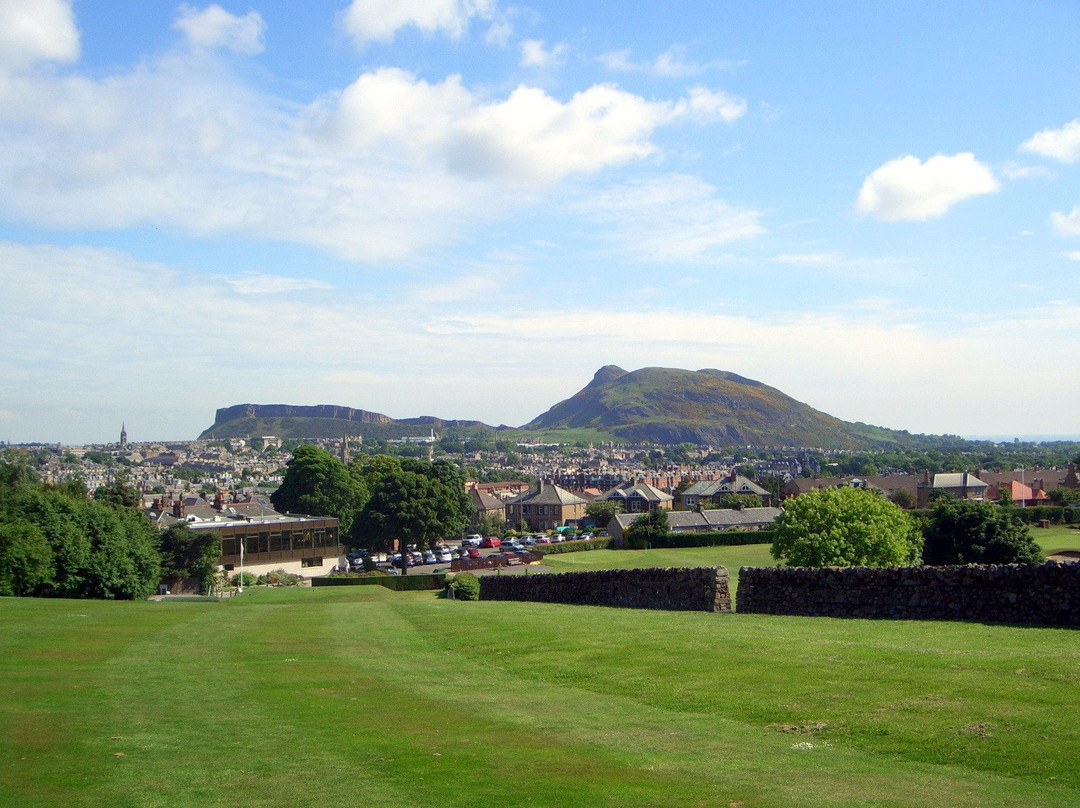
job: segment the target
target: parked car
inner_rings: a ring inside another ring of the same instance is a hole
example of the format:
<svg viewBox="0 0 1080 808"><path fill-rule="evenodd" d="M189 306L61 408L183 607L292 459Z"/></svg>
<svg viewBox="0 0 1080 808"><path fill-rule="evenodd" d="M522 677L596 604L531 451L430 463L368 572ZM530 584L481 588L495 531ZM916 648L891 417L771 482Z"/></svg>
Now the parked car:
<svg viewBox="0 0 1080 808"><path fill-rule="evenodd" d="M463 546L472 547L477 547L481 546L483 538L478 534L469 534L462 542Z"/></svg>
<svg viewBox="0 0 1080 808"><path fill-rule="evenodd" d="M453 555L448 548L442 547L437 556L439 563L450 563L453 559Z"/></svg>
<svg viewBox="0 0 1080 808"><path fill-rule="evenodd" d="M541 535L536 537L537 544L551 544L551 538L545 535Z"/></svg>
<svg viewBox="0 0 1080 808"><path fill-rule="evenodd" d="M525 547L532 547L537 545L538 541L531 536L528 536L521 541L521 545Z"/></svg>
<svg viewBox="0 0 1080 808"><path fill-rule="evenodd" d="M475 547L470 547L467 551L468 557L473 559L483 557L479 549Z"/></svg>
<svg viewBox="0 0 1080 808"><path fill-rule="evenodd" d="M497 548L501 546L502 542L498 537L492 536L487 536L483 538L480 546L487 548Z"/></svg>
<svg viewBox="0 0 1080 808"><path fill-rule="evenodd" d="M424 552L422 556L424 564L434 564L439 562L436 556L432 551L429 550Z"/></svg>

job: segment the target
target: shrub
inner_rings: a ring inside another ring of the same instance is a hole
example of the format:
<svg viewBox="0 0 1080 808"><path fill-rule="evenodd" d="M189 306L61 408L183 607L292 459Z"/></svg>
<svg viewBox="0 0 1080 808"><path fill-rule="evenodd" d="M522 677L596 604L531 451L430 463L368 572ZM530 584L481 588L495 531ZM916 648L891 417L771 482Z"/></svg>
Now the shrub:
<svg viewBox="0 0 1080 808"><path fill-rule="evenodd" d="M467 600L474 601L479 600L480 594L480 582L478 577L468 572L462 572L455 575L447 584L448 591L453 593L453 598L457 600Z"/></svg>
<svg viewBox="0 0 1080 808"><path fill-rule="evenodd" d="M913 521L901 508L873 491L847 487L835 487L815 490L787 501L785 512L777 519L771 555L791 566L892 566L918 562L922 537Z"/></svg>
<svg viewBox="0 0 1080 808"><path fill-rule="evenodd" d="M241 578L241 573L238 572L231 577L229 581L230 585L235 587L241 585L245 588L255 586L257 582L256 576L250 572L244 571L242 574L242 581Z"/></svg>
<svg viewBox="0 0 1080 808"><path fill-rule="evenodd" d="M1005 508L987 503L941 499L934 506L924 529L924 562L929 565L964 564L968 563L991 564L1025 563L1042 560L1042 553L1032 538L1028 527L1020 521L1014 508Z"/></svg>
<svg viewBox="0 0 1080 808"><path fill-rule="evenodd" d="M608 549L612 541L610 537L603 537L590 540L578 540L548 544L539 544L533 547L529 548L529 552L541 555L548 555L593 550Z"/></svg>

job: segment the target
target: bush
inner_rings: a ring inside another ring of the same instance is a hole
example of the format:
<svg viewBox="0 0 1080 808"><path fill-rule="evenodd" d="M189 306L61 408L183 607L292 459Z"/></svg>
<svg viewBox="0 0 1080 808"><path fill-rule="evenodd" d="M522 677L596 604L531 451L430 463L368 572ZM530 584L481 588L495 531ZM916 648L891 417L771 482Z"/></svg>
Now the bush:
<svg viewBox="0 0 1080 808"><path fill-rule="evenodd" d="M924 529L924 563L930 565L1027 563L1042 560L1043 556L1038 546L1031 537L1029 529L1016 515L1016 508L1003 508L994 504L941 499L934 506Z"/></svg>
<svg viewBox="0 0 1080 808"><path fill-rule="evenodd" d="M753 531L742 531L732 530L694 533L690 532L669 533L664 536L655 538L652 544L653 549L692 548L723 546L739 546L757 544L772 544L776 532L770 528Z"/></svg>
<svg viewBox="0 0 1080 808"><path fill-rule="evenodd" d="M834 487L814 490L787 501L785 510L776 523L771 551L773 557L791 566L895 566L918 562L922 537L913 520L898 506L873 491L847 487Z"/></svg>
<svg viewBox="0 0 1080 808"><path fill-rule="evenodd" d="M229 581L230 585L234 587L242 585L245 589L256 585L257 581L256 576L252 573L246 571L242 573L242 582L241 579L241 573L238 572L231 577Z"/></svg>
<svg viewBox="0 0 1080 808"><path fill-rule="evenodd" d="M533 547L529 548L529 552L541 555L547 555L604 549L608 549L612 541L610 537L603 537L590 540L577 540L559 543L545 544L539 544Z"/></svg>
<svg viewBox="0 0 1080 808"><path fill-rule="evenodd" d="M468 572L462 572L455 575L447 584L448 595L452 591L452 597L457 600L464 600L475 601L480 599L480 582L478 577Z"/></svg>
<svg viewBox="0 0 1080 808"><path fill-rule="evenodd" d="M277 586L297 586L304 580L303 576L290 573L283 569L279 569L258 577L257 583L266 585Z"/></svg>

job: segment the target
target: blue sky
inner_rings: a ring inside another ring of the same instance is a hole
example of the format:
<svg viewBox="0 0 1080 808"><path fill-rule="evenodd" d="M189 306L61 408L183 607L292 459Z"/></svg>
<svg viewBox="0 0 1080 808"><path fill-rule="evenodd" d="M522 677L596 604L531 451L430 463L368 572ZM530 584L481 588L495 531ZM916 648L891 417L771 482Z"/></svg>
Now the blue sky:
<svg viewBox="0 0 1080 808"><path fill-rule="evenodd" d="M919 432L1011 435L1076 433L1080 383L1080 74L1074 67L1080 8L1069 2L980 3L506 2L499 0L352 0L207 5L107 0L0 0L0 440L83 442L113 440L123 420L133 440L191 438L212 422L215 408L243 402L348 405L400 417L428 415L519 425L580 389L604 364L726 369L764 382L837 417Z"/></svg>

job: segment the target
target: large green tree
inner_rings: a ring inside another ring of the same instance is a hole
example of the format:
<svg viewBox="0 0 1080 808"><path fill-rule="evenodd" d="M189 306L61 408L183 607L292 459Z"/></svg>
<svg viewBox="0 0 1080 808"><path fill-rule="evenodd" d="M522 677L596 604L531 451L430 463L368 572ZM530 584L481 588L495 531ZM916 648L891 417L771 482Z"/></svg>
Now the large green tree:
<svg viewBox="0 0 1080 808"><path fill-rule="evenodd" d="M306 444L297 447L286 466L286 472L280 486L271 496L271 502L278 511L335 517L339 520L341 533L347 533L356 512L362 505L366 493L361 482L331 453L314 445Z"/></svg>
<svg viewBox="0 0 1080 808"><path fill-rule="evenodd" d="M811 491L786 501L784 513L777 519L771 552L773 557L791 566L887 566L917 563L920 553L920 538L913 522L907 513L875 492L851 487L834 487Z"/></svg>
<svg viewBox="0 0 1080 808"><path fill-rule="evenodd" d="M429 462L415 459L374 456L361 463L357 470L372 494L357 514L350 531L352 545L388 549L396 539L402 545L414 543L420 546L431 546L440 538L460 535L469 522L472 508L460 471L451 463L444 461Z"/></svg>
<svg viewBox="0 0 1080 808"><path fill-rule="evenodd" d="M1030 534L1029 529L1012 510L991 504L940 498L935 503L924 528L923 562L930 565L964 564L968 563L989 564L1025 563L1042 560L1042 553Z"/></svg>

